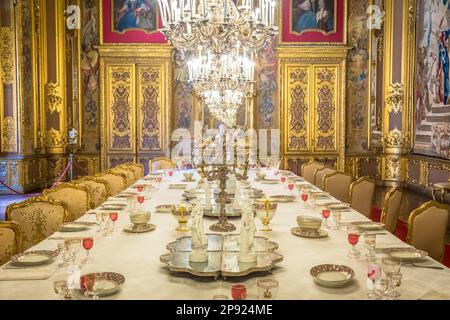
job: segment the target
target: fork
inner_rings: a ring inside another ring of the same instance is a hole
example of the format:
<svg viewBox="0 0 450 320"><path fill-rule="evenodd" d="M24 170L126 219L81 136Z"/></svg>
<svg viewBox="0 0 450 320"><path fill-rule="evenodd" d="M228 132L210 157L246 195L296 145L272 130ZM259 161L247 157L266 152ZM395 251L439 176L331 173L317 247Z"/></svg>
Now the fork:
<svg viewBox="0 0 450 320"><path fill-rule="evenodd" d="M426 266L418 265L414 263L406 263L404 264L415 266L413 267L421 268L425 268L439 270L444 270L444 268L443 267L435 266Z"/></svg>

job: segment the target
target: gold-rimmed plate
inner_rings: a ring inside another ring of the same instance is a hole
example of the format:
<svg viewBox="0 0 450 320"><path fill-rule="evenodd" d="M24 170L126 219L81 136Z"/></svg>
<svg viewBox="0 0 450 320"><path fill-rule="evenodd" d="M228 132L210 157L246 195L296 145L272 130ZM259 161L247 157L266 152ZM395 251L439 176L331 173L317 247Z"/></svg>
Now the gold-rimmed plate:
<svg viewBox="0 0 450 320"><path fill-rule="evenodd" d="M126 209L127 207L127 205L125 204L116 203L113 203L109 204L104 204L98 209L109 211L121 211Z"/></svg>
<svg viewBox="0 0 450 320"><path fill-rule="evenodd" d="M93 280L93 295L100 297L110 296L116 293L120 290L122 286L125 282L125 277L119 273L111 272L96 272L98 273L93 273L82 275L80 278L81 293L85 293L89 281ZM98 284L94 283L98 281ZM97 291L96 288L100 288Z"/></svg>
<svg viewBox="0 0 450 320"><path fill-rule="evenodd" d="M324 238L328 237L328 233L327 231L322 229L314 230L306 230L302 229L299 227L295 227L291 229L291 233L296 236L306 238L316 239L319 238Z"/></svg>
<svg viewBox="0 0 450 320"><path fill-rule="evenodd" d="M187 188L187 184L170 184L169 187L169 189L172 189L183 190Z"/></svg>
<svg viewBox="0 0 450 320"><path fill-rule="evenodd" d="M371 221L360 221L356 222L349 223L352 225L358 226L359 229L364 231L368 231L381 230L383 229L385 225L382 223L375 222Z"/></svg>
<svg viewBox="0 0 450 320"><path fill-rule="evenodd" d="M83 222L70 222L62 225L60 230L58 231L63 232L79 232L88 230L91 226L95 225L95 223Z"/></svg>
<svg viewBox="0 0 450 320"><path fill-rule="evenodd" d="M310 273L316 283L321 286L331 288L337 288L342 287L348 284L355 276L355 272L350 268L344 265L324 264L313 267L310 271Z"/></svg>
<svg viewBox="0 0 450 320"><path fill-rule="evenodd" d="M16 255L11 258L11 265L27 267L32 266L37 266L49 263L59 254L59 250L54 251L44 250L38 250L34 251L30 251L22 253Z"/></svg>
<svg viewBox="0 0 450 320"><path fill-rule="evenodd" d="M296 197L292 195L273 195L275 196L270 196L269 200L274 201L280 203L289 203L295 201Z"/></svg>
<svg viewBox="0 0 450 320"><path fill-rule="evenodd" d="M408 262L419 261L424 259L429 255L425 251L410 247L406 247L404 248L387 248L383 250L383 252L393 258L402 260L403 261Z"/></svg>
<svg viewBox="0 0 450 320"><path fill-rule="evenodd" d="M148 223L147 224L137 225L132 224L125 226L123 230L126 232L133 233L144 233L148 232L153 231L156 229L156 225Z"/></svg>
<svg viewBox="0 0 450 320"><path fill-rule="evenodd" d="M348 205L341 203L336 203L334 204L329 204L327 205L328 209L333 210L346 210L350 209Z"/></svg>

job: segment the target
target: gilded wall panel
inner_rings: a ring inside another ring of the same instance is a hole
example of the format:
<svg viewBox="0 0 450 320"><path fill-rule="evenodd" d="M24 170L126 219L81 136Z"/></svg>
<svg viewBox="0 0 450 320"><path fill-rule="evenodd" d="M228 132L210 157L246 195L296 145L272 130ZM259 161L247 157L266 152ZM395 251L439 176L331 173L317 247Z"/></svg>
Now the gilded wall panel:
<svg viewBox="0 0 450 320"><path fill-rule="evenodd" d="M313 113L314 121L314 150L324 152L338 152L337 142L338 138L337 122L339 116L337 79L338 75L338 67L328 66L314 66L314 79L315 83L314 98L315 100Z"/></svg>
<svg viewBox="0 0 450 320"><path fill-rule="evenodd" d="M14 36L12 28L6 27L2 27L0 30L0 59L2 72L1 72L3 84L12 84L14 80L15 65L14 56Z"/></svg>
<svg viewBox="0 0 450 320"><path fill-rule="evenodd" d="M287 133L286 138L287 151L290 152L306 151L310 150L310 124L309 120L310 108L309 75L309 66L287 66L287 88L288 96L286 118Z"/></svg>
<svg viewBox="0 0 450 320"><path fill-rule="evenodd" d="M135 96L134 92L135 88L134 81L134 65L116 65L112 66L108 66L108 79L107 83L108 89L106 96L107 101L106 106L109 106L108 115L109 132L108 136L109 142L109 151L135 151L135 142L133 138L134 132L134 114Z"/></svg>
<svg viewBox="0 0 450 320"><path fill-rule="evenodd" d="M139 151L158 151L162 150L162 135L164 134L162 122L163 120L161 102L162 95L161 82L163 69L161 65L157 65L153 66L138 66L138 80L139 84L138 89L138 110L137 114Z"/></svg>
<svg viewBox="0 0 450 320"><path fill-rule="evenodd" d="M2 127L2 146L1 150L4 152L17 152L17 129L15 120L10 116L6 116L3 120Z"/></svg>

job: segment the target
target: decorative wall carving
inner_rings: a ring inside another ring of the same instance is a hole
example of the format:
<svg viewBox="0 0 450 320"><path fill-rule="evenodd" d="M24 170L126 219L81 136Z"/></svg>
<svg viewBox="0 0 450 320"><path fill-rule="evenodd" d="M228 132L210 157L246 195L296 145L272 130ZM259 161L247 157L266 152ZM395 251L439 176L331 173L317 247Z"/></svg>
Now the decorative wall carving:
<svg viewBox="0 0 450 320"><path fill-rule="evenodd" d="M289 93L288 100L288 112L287 116L288 130L288 151L305 151L309 150L309 94L309 68L307 67L294 67L288 69L289 84L288 93Z"/></svg>
<svg viewBox="0 0 450 320"><path fill-rule="evenodd" d="M147 66L145 67L139 67L139 78L138 109L139 107L138 118L139 149L144 151L156 151L161 150L161 128L161 115L162 109L160 104L161 88L160 89L161 81L161 66Z"/></svg>
<svg viewBox="0 0 450 320"><path fill-rule="evenodd" d="M47 179L50 181L55 181L60 178L65 168L65 164L66 160L65 158L52 158L47 160Z"/></svg>
<svg viewBox="0 0 450 320"><path fill-rule="evenodd" d="M62 104L63 100L60 85L56 83L54 83L50 82L46 84L45 89L45 98L46 108L51 114L55 112L57 113L61 113L62 109Z"/></svg>
<svg viewBox="0 0 450 320"><path fill-rule="evenodd" d="M60 147L65 147L66 141L65 135L60 131L56 130L52 128L47 131L46 136L46 146L47 148Z"/></svg>
<svg viewBox="0 0 450 320"><path fill-rule="evenodd" d="M408 138L408 134L401 131L397 128L394 128L396 129L390 131L384 136L383 141L383 146L386 148L403 148L407 146L409 137Z"/></svg>
<svg viewBox="0 0 450 320"><path fill-rule="evenodd" d="M14 120L11 116L7 116L3 119L2 130L2 148L1 148L3 152L17 152L17 138L16 125Z"/></svg>
<svg viewBox="0 0 450 320"><path fill-rule="evenodd" d="M402 112L404 103L404 93L403 84L401 83L395 83L390 85L390 89L389 90L388 95L386 98L386 103L388 110L389 113L392 113L397 114L401 112Z"/></svg>
<svg viewBox="0 0 450 320"><path fill-rule="evenodd" d="M0 59L2 71L2 79L4 84L12 84L14 80L15 65L14 60L14 43L13 30L8 27L2 27L0 30Z"/></svg>
<svg viewBox="0 0 450 320"><path fill-rule="evenodd" d="M336 142L336 124L337 106L336 69L331 67L316 67L315 72L316 90L314 96L316 100L315 105L314 117L315 127L315 138L314 145L316 151L337 151Z"/></svg>

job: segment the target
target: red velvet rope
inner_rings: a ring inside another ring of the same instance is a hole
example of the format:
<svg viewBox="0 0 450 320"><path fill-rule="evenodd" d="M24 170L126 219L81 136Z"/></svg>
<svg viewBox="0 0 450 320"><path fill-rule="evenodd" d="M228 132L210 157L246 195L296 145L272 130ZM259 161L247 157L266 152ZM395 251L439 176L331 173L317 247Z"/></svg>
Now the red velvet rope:
<svg viewBox="0 0 450 320"><path fill-rule="evenodd" d="M39 195L41 195L37 193L33 194L27 194L17 191L13 189L9 186L2 180L0 180L0 184L11 191L16 194L25 196L30 197ZM49 189L56 187L66 175L68 170L72 164L72 161L69 161L69 162L64 170L62 174L59 178Z"/></svg>

